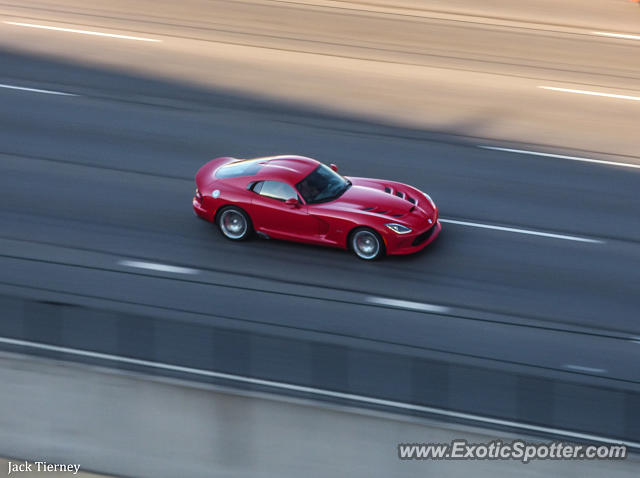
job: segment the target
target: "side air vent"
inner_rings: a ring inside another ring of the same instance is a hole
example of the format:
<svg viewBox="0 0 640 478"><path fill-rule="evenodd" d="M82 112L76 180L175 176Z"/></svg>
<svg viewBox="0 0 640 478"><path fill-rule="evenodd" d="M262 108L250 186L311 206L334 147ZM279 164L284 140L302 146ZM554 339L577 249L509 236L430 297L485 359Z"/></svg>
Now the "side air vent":
<svg viewBox="0 0 640 478"><path fill-rule="evenodd" d="M392 217L400 218L401 217L405 215L403 214L392 214Z"/></svg>
<svg viewBox="0 0 640 478"><path fill-rule="evenodd" d="M377 211L377 213L382 214L386 214L390 211L386 210L383 210L385 211Z"/></svg>
<svg viewBox="0 0 640 478"><path fill-rule="evenodd" d="M360 209L363 211L370 211L376 208L372 207L366 207L364 208Z"/></svg>
<svg viewBox="0 0 640 478"><path fill-rule="evenodd" d="M391 188L387 186L387 187L384 188L385 192L390 194L392 192Z"/></svg>
<svg viewBox="0 0 640 478"><path fill-rule="evenodd" d="M395 194L397 197L404 198L404 196L405 196L403 192L398 191L397 190Z"/></svg>
<svg viewBox="0 0 640 478"><path fill-rule="evenodd" d="M407 197L407 200L413 204L416 204L416 199L412 197Z"/></svg>

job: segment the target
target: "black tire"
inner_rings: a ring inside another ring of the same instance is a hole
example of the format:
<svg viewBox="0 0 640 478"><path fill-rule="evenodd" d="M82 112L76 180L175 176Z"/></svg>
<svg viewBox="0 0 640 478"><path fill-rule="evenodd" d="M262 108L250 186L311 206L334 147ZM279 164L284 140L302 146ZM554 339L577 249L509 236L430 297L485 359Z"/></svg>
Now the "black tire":
<svg viewBox="0 0 640 478"><path fill-rule="evenodd" d="M385 245L380 235L375 230L365 227L360 227L353 230L349 236L349 249L359 258L363 260L370 261L377 260L385 255Z"/></svg>
<svg viewBox="0 0 640 478"><path fill-rule="evenodd" d="M220 209L216 215L216 223L221 233L228 239L234 241L242 241L248 239L253 232L252 221L246 212L240 208L235 206L225 206L224 208Z"/></svg>

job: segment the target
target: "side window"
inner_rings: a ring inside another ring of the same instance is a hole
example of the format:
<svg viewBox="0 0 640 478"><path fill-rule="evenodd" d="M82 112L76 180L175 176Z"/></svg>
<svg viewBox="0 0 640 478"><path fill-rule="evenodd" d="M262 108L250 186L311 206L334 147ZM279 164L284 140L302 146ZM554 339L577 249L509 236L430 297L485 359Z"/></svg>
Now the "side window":
<svg viewBox="0 0 640 478"><path fill-rule="evenodd" d="M297 193L293 187L285 183L278 181L263 181L260 185L256 185L253 190L263 196L282 201L292 198L298 198Z"/></svg>
<svg viewBox="0 0 640 478"><path fill-rule="evenodd" d="M265 181L257 181L259 182L254 182L250 183L247 189L256 193L260 193L260 191L264 182Z"/></svg>

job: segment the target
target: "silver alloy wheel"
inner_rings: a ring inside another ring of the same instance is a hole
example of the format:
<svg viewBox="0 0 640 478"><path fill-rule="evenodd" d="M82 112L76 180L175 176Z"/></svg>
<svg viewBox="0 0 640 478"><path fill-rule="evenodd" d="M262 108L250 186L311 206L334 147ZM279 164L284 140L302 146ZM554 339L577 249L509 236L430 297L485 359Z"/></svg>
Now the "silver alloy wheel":
<svg viewBox="0 0 640 478"><path fill-rule="evenodd" d="M352 238L352 248L359 257L366 260L371 260L377 257L380 251L380 243L378 237L374 232L367 230L360 230L355 233Z"/></svg>
<svg viewBox="0 0 640 478"><path fill-rule="evenodd" d="M229 238L235 240L242 239L246 234L248 227L247 221L244 215L239 211L235 209L226 209L221 214L219 220L219 226L224 235Z"/></svg>

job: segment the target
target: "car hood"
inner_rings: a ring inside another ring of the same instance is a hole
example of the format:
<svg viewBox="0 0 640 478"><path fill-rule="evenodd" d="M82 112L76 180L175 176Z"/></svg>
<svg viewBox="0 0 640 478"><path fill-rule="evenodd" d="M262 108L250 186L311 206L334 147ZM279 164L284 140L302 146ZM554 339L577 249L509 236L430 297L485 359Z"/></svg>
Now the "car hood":
<svg viewBox="0 0 640 478"><path fill-rule="evenodd" d="M418 197L417 191L396 183L388 185L380 180L357 178L349 178L353 184L338 200L339 207L347 210L382 216L392 221L409 225L417 221L421 222L435 217L435 211L424 197ZM402 197L395 194L399 193Z"/></svg>
<svg viewBox="0 0 640 478"><path fill-rule="evenodd" d="M410 202L381 190L375 189L370 187L353 184L340 198L340 205L362 210L366 209L380 213L386 212L390 214L407 214L413 206Z"/></svg>

